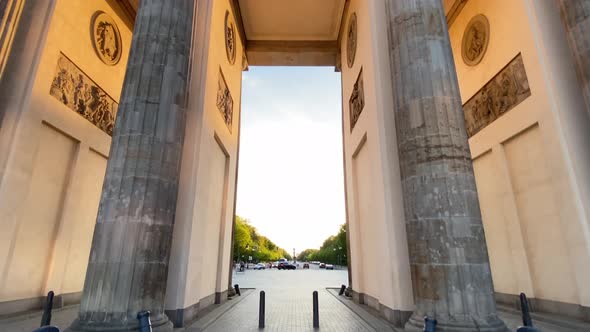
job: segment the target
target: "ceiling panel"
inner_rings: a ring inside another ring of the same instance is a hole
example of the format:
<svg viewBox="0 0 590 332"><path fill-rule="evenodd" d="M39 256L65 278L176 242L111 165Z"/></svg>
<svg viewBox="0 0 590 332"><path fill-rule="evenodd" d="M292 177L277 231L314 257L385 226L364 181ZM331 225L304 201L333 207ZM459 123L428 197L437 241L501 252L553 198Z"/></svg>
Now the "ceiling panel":
<svg viewBox="0 0 590 332"><path fill-rule="evenodd" d="M299 40L314 41L337 40L342 14L346 0L239 0L240 9L242 16L246 38L250 40Z"/></svg>

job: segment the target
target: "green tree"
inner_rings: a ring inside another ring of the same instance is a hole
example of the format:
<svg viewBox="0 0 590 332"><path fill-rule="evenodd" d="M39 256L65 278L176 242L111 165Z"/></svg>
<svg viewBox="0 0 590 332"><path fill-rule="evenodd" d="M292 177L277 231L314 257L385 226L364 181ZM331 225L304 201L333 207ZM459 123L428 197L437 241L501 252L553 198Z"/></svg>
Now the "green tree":
<svg viewBox="0 0 590 332"><path fill-rule="evenodd" d="M255 227L251 226L248 220L239 216L235 217L233 252L233 260L235 261L248 260L248 256L252 256L254 262L262 262L275 261L281 258L291 259L291 257L287 252L287 251L279 247L268 238L258 233Z"/></svg>
<svg viewBox="0 0 590 332"><path fill-rule="evenodd" d="M298 254L297 259L299 261L311 261L315 259L312 259L315 254L317 254L318 250L319 249L306 249L304 250Z"/></svg>
<svg viewBox="0 0 590 332"><path fill-rule="evenodd" d="M311 261L317 261L334 264L343 265L347 265L347 261L346 254L347 256L346 235L346 225L344 224L340 226L338 233L327 238L323 243L319 250L315 249L307 249L301 252L297 259Z"/></svg>

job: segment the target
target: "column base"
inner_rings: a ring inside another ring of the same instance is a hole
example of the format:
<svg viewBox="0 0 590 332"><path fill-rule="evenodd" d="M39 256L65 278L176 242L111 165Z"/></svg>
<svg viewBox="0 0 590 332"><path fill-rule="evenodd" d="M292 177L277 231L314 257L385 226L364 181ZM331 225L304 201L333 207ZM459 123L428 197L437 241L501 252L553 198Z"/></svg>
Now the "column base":
<svg viewBox="0 0 590 332"><path fill-rule="evenodd" d="M472 319L463 321L454 319L443 319L437 318L436 332L471 332L475 331L486 332L511 332L505 324L499 317L494 315L484 319L477 317L472 317ZM424 327L424 316L414 313L406 323L404 328L406 332L422 332Z"/></svg>
<svg viewBox="0 0 590 332"><path fill-rule="evenodd" d="M95 321L91 322L82 322L77 318L64 332L97 332L101 331L108 332L120 332L139 331L139 324L136 320L132 322L129 321L125 322L116 321L110 322L106 321L100 322ZM152 332L173 332L173 324L166 315L162 315L158 318L151 321L152 325Z"/></svg>

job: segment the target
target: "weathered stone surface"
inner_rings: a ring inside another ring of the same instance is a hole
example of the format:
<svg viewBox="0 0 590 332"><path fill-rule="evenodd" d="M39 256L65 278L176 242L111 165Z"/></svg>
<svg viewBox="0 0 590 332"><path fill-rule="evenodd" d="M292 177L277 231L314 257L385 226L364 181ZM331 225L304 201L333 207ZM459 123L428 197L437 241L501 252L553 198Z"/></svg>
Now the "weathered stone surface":
<svg viewBox="0 0 590 332"><path fill-rule="evenodd" d="M416 310L406 326L407 330L422 330L424 315L438 319L437 331L505 331L506 327L496 314L493 288L489 263L458 86L442 2L438 0L394 0L388 2L390 50L393 80L394 107L408 241Z"/></svg>
<svg viewBox="0 0 590 332"><path fill-rule="evenodd" d="M79 316L70 329L77 331L125 331L138 329L137 312L149 309L155 330L172 330L172 325L164 313L164 299L178 187L181 152L183 142L187 79L193 8L193 0L142 0L137 16L118 117L116 122L91 251Z"/></svg>
<svg viewBox="0 0 590 332"><path fill-rule="evenodd" d="M584 95L588 112L590 112L590 0L556 0L559 5L563 22L567 33L570 46L575 61L578 76Z"/></svg>

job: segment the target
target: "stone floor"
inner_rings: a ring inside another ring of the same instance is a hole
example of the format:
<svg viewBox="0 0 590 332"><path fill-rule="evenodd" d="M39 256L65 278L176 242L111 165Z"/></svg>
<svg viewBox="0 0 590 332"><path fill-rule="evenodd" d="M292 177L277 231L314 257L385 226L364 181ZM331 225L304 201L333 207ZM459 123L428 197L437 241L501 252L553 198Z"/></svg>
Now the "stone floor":
<svg viewBox="0 0 590 332"><path fill-rule="evenodd" d="M220 306L215 307L196 322L185 329L175 329L175 331L187 331L191 332L204 331L210 332L223 331L258 331L258 315L259 293L263 289L266 294L266 331L315 331L312 326L312 291L317 290L319 294L320 322L320 331L404 331L399 329L395 329L381 318L375 316L373 311L366 306L356 304L347 298L338 296L335 290L326 288L347 284L347 270L325 271L313 266L310 270L281 271L275 270L254 271L249 269L244 273L234 273L233 281L242 287L252 289L244 291L243 296L235 298ZM0 332L30 332L39 326L42 312L34 312L0 320ZM64 330L77 315L78 306L72 306L54 311L52 323ZM590 331L590 324L582 324L577 328L568 328L536 320L534 325L544 332L561 332ZM502 311L500 315L512 332L521 324L519 313Z"/></svg>
<svg viewBox="0 0 590 332"><path fill-rule="evenodd" d="M233 281L243 287L257 289L208 326L196 329L188 331L253 331L257 330L258 299L260 290L265 290L267 311L266 324L266 331L315 331L312 327L312 290L318 290L320 307L320 331L403 331L403 329L396 329L381 319L375 316L374 311L363 305L359 305L344 297L338 297L335 290L326 290L327 287L337 287L342 284L347 284L347 270L328 271L317 269L313 264L311 270L282 271L273 270L253 271L249 270L244 273L234 273ZM522 323L519 313L502 311L498 314L504 320L511 331L515 331ZM544 322L537 321L534 325L544 332L559 332L590 331L590 329L570 329Z"/></svg>
<svg viewBox="0 0 590 332"><path fill-rule="evenodd" d="M361 317L344 305L334 296L327 291L325 287L336 287L347 282L347 270L321 270L312 265L310 270L299 269L294 271L265 270L259 271L248 270L244 273L234 273L233 281L243 288L256 288L247 295L244 299L208 326L190 327L186 330L193 332L203 330L209 332L234 331L258 331L258 318L259 292L264 289L266 297L266 322L265 331L313 331L312 300L313 291L318 290L320 326L320 331L377 331L374 326L380 320L376 317L371 321L365 321Z"/></svg>

